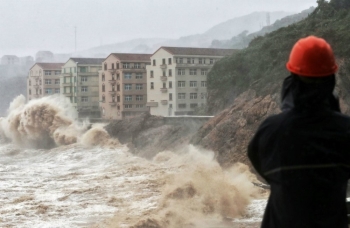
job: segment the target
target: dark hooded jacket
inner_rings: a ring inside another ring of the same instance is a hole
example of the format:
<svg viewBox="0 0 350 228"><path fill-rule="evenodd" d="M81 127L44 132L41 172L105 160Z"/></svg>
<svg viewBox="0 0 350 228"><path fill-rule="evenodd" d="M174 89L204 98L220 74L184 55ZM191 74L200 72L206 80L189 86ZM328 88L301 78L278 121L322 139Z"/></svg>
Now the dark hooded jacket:
<svg viewBox="0 0 350 228"><path fill-rule="evenodd" d="M338 100L334 97L333 92L335 85L335 77L331 76L319 83L305 83L300 77L293 75L285 79L282 90L282 113L267 118L260 126L248 147L248 156L257 172L270 184L271 190L261 228L347 228L346 193L347 183L350 173L350 118L340 113Z"/></svg>

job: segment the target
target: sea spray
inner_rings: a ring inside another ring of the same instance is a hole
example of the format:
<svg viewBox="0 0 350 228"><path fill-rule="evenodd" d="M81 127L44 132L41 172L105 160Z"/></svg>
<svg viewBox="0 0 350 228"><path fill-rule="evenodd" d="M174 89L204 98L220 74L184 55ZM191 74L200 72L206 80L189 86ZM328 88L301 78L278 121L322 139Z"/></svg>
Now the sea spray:
<svg viewBox="0 0 350 228"><path fill-rule="evenodd" d="M220 166L214 159L213 153L206 151L202 151L192 146L188 146L187 151L179 155L171 152L164 152L160 153L154 158L154 162L169 167L169 169L179 169L174 173L165 175L160 178L158 183L161 190L161 196L156 209L142 217L134 218L129 214L125 215L117 214L110 227L119 227L123 222L123 218L134 224L129 227L135 228L160 228L165 227L169 228L192 227L207 227L202 222L209 219L211 223L218 223L224 220L229 220L244 215L246 207L251 201L251 200L259 195L258 189L252 183L257 181L254 175L250 173L249 169L246 165L239 163L235 164L231 169L223 170Z"/></svg>
<svg viewBox="0 0 350 228"><path fill-rule="evenodd" d="M38 99L32 100L26 103L23 94L14 99L10 106L7 117L0 118L0 132L3 137L9 139L15 144L25 148L51 148L56 146L72 144L81 141L89 146L94 145L115 145L119 144L118 140L112 140L104 129L102 125L96 125L96 130L93 126L87 133L88 126L90 125L88 121L80 122L77 121L77 115L76 111L67 98L59 95L48 96ZM84 136L85 131L88 135Z"/></svg>

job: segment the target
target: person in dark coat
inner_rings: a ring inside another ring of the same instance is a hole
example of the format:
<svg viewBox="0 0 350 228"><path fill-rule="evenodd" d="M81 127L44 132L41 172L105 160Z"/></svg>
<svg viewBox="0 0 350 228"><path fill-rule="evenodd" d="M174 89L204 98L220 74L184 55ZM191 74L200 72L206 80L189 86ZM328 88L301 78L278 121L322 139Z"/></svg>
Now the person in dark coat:
<svg viewBox="0 0 350 228"><path fill-rule="evenodd" d="M339 103L333 92L335 85L335 75L337 68L331 47L325 40L312 36L299 40L293 47L287 67L292 74L284 80L282 88L282 113L268 117L260 126L248 146L248 156L257 173L264 178L271 188L270 196L268 200L261 227L266 228L348 228L347 222L346 197L347 183L350 173L350 118L340 112Z"/></svg>

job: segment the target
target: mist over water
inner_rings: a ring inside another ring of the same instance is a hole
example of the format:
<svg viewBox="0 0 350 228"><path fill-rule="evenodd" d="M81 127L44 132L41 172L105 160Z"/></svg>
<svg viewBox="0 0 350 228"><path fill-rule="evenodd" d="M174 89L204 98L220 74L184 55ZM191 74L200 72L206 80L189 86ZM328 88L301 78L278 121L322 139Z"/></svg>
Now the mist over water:
<svg viewBox="0 0 350 228"><path fill-rule="evenodd" d="M8 141L0 143L0 227L132 227L137 228L156 227L206 227L236 218L248 219L247 222L259 221L262 212L253 209L265 204L262 194L252 183L257 181L254 175L250 173L248 167L242 164L236 164L231 169L223 170L215 160L213 152L200 150L190 145L184 147L182 151L161 151L151 160L138 157L130 153L128 148L109 136L100 123L90 127L88 122L80 123L76 121L76 114L68 101L61 97L46 97L25 103L24 96L19 96L11 103L7 116L1 119L1 136Z"/></svg>

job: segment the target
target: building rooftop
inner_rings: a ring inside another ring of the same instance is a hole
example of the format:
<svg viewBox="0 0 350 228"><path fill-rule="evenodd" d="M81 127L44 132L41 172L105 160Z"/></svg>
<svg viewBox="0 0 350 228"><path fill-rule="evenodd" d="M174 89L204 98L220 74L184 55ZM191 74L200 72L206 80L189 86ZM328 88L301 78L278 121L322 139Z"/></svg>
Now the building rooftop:
<svg viewBox="0 0 350 228"><path fill-rule="evenodd" d="M157 51L162 48L170 53L174 55L194 55L213 56L228 56L233 54L239 50L235 49L227 49L207 48L203 48L183 47L173 47L161 46Z"/></svg>
<svg viewBox="0 0 350 228"><path fill-rule="evenodd" d="M104 62L104 58L70 58L70 60L72 60L76 62L78 62L78 64L95 64L99 65L102 64L103 60Z"/></svg>
<svg viewBox="0 0 350 228"><path fill-rule="evenodd" d="M153 54L142 54L124 53L114 53L110 54L113 55L119 59L121 61L151 61L150 59L152 55Z"/></svg>
<svg viewBox="0 0 350 228"><path fill-rule="evenodd" d="M61 70L61 67L65 64L63 63L35 63L45 70ZM34 65L35 67L35 64Z"/></svg>

